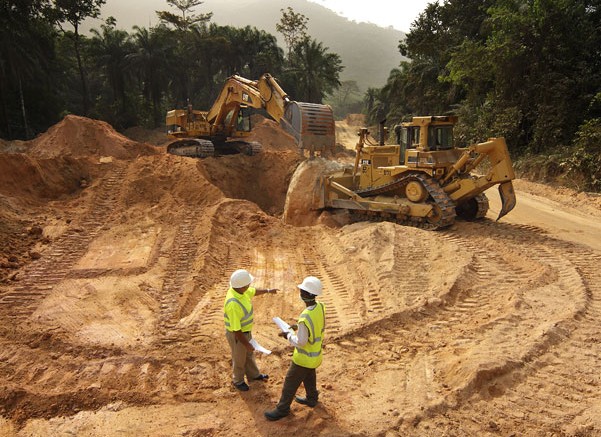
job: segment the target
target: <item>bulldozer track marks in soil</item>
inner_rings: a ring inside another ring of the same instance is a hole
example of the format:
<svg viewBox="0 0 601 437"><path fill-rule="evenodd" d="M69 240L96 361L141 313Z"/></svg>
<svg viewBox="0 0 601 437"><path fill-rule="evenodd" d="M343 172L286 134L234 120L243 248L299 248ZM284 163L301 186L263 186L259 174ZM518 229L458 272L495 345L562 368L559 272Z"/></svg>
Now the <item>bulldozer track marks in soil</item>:
<svg viewBox="0 0 601 437"><path fill-rule="evenodd" d="M192 266L198 252L198 244L194 234L196 223L196 214L190 213L183 220L178 227L173 243L160 294L159 336L161 343L172 343L180 339L178 332L175 328L180 318L180 312L187 292L185 283L190 282L193 271Z"/></svg>
<svg viewBox="0 0 601 437"><path fill-rule="evenodd" d="M19 285L7 291L2 291L0 295L0 317L12 318L17 324L31 315L36 309L39 302L49 294L57 283L69 277L75 264L87 251L90 244L109 222L115 212L121 191L121 183L129 166L122 164L114 168L102 181L90 203L88 212L73 226L54 241L50 250L40 259L31 263L22 273Z"/></svg>
<svg viewBox="0 0 601 437"><path fill-rule="evenodd" d="M393 423L402 435L416 435L413 426L423 417L436 417L436 422L461 435L480 435L491 432L524 434L534 428L542 435L570 435L569 430L557 427L596 413L601 371L601 340L598 326L601 319L601 253L584 246L556 239L537 227L487 221L458 224L404 246L403 229L393 224L394 240L383 264L370 271L360 263L345 263L345 249L337 234L306 230L303 239L282 240L256 248L250 240L236 246L212 236L198 241L194 230L219 224L197 223L200 212L192 208L179 213L183 219L174 230L173 243L160 236L147 267L113 270L74 268L93 242L105 229L118 209L121 194L119 183L129 167L115 167L99 182L87 213L49 247L45 255L22 271L20 283L0 290L0 315L14 325L14 332L5 327L0 336L0 375L5 385L4 396L18 398L20 402L4 406L5 417L46 418L74 414L83 409L94 410L120 399L133 405L186 400L203 400L229 384L228 350L223 335L223 301L230 273L245 267L257 277L256 287L278 288L283 295L263 296L257 305L279 310L293 299L282 293L295 289L304 276L314 275L322 279L327 312L325 354L338 357L320 370L320 378L336 386L323 399L367 414L362 416L375 434L383 434ZM159 304L157 342L125 349L67 343L61 330L26 334L22 326L59 282L69 279L97 278L105 274L140 275L160 261L167 263L162 284L142 286ZM433 290L430 276L435 267L417 268L406 262L427 253L433 238L458 248L445 254L466 253L465 264L442 290ZM289 344L260 332L265 346L282 355L290 350ZM374 396L383 393L382 402L373 402ZM348 392L359 392L349 400Z"/></svg>
<svg viewBox="0 0 601 437"><path fill-rule="evenodd" d="M404 310L375 321L350 333L339 335L330 347L349 372L352 352L362 347L370 358L366 372L350 373L349 383L363 379L362 387L380 388L378 378L404 382L404 389L392 384L388 392L396 408L403 413L397 424L412 423L425 415L448 418L449 426L469 424L460 430L472 436L482 430L481 425L469 426L474 402L490 403L490 399L480 400L479 394L484 392L494 395L494 412L489 416L481 412L492 411L483 404L478 410L482 416L474 418L485 427L490 423L517 423L511 412L546 411L535 416L545 419L534 428L555 432L552 425L569 414L578 414L595 403L601 365L597 358L601 352L598 323L601 313L601 273L598 268L601 255L573 244L551 239L529 227L507 226L496 232L496 227L486 222L474 226L467 236L465 230L441 232L440 237L471 253L472 258L464 272L434 304L409 306ZM494 249L495 244L512 245L514 260L501 259ZM575 365L586 382L574 393L572 369ZM416 399L411 388L417 382L428 389L419 391L430 393L430 398ZM535 295L537 290L550 287L558 291L553 297ZM372 415L379 418L390 414L388 407L384 405ZM550 402L541 406L541 386ZM456 357L452 372L448 371L449 357ZM537 318L539 313L552 315L552 321ZM508 390L496 393L501 379ZM501 234L495 243L489 242L491 234ZM536 268L520 268L521 263L528 263ZM371 389L365 389L365 397L371 397ZM565 393L573 393L572 398L564 400ZM574 362L580 356L584 357L582 364ZM333 374L339 374L343 369L332 369ZM340 394L348 389L338 386ZM483 233L479 226L487 227Z"/></svg>
<svg viewBox="0 0 601 437"><path fill-rule="evenodd" d="M536 348L516 365L485 381L481 390L495 395L492 401L476 399L474 404L465 403L461 408L448 411L445 415L451 423L463 425L456 432L470 434L481 428L479 424L492 424L499 429L521 423L526 427L514 431L522 432L535 428L542 434L567 432L557 423L571 422L588 410L594 409L598 402L598 389L601 366L598 357L601 352L598 324L601 317L601 273L599 269L601 254L578 245L550 238L534 226L524 227L508 225L494 229L488 224L483 225L501 237L525 244L540 243L545 249L540 257L542 262L547 262L564 282L564 286L558 288L558 294L567 289L578 291L567 296L566 307L573 307L569 314L549 327ZM503 392L497 392L497 381L503 379ZM584 423L579 429L584 435L591 431ZM486 408L476 408L482 402L488 403ZM472 422L464 420L467 416L474 417ZM495 413L487 415L488 410ZM534 249L533 253L542 252Z"/></svg>

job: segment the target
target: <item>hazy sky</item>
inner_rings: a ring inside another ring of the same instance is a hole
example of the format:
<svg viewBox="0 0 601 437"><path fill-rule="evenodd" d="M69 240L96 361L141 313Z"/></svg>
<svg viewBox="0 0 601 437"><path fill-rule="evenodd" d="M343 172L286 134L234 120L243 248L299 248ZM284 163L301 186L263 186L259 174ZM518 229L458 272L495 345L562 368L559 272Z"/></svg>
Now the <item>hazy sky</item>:
<svg viewBox="0 0 601 437"><path fill-rule="evenodd" d="M396 29L401 31L408 32L411 24L426 7L428 3L433 3L437 0L308 0L321 5L322 5L347 18L359 22L369 22L386 27L391 26Z"/></svg>

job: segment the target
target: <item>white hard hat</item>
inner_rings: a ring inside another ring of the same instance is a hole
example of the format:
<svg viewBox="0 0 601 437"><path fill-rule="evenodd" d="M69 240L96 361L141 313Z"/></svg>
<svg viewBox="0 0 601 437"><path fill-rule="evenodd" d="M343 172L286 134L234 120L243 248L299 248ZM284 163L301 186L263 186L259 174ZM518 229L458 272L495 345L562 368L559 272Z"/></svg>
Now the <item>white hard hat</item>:
<svg viewBox="0 0 601 437"><path fill-rule="evenodd" d="M307 292L313 295L318 296L322 294L323 287L321 281L317 278L313 276L308 276L303 279L302 283L297 286L298 288Z"/></svg>
<svg viewBox="0 0 601 437"><path fill-rule="evenodd" d="M230 280L230 286L233 288L242 288L251 284L254 278L247 270L239 269L232 273Z"/></svg>

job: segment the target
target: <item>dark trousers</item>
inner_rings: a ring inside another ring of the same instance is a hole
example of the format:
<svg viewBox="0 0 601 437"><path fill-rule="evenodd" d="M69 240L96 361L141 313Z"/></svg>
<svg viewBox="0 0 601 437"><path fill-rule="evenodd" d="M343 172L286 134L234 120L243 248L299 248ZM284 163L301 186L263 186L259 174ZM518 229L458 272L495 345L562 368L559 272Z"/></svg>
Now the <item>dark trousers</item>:
<svg viewBox="0 0 601 437"><path fill-rule="evenodd" d="M303 384L306 392L307 400L312 403L318 401L318 393L316 385L316 369L303 367L291 362L290 366L286 375L280 399L276 406L277 410L283 413L289 413L291 404L298 389L301 383Z"/></svg>

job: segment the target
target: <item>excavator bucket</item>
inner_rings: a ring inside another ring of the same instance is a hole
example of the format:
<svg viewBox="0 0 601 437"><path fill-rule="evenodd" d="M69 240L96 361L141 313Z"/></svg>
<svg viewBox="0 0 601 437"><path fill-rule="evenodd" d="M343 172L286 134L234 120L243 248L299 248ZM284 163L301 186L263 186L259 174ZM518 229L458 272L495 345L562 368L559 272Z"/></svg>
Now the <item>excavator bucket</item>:
<svg viewBox="0 0 601 437"><path fill-rule="evenodd" d="M499 192L501 199L501 209L499 215L497 219L498 220L502 217L508 213L515 207L516 203L516 198L514 189L511 181L503 183L499 185Z"/></svg>
<svg viewBox="0 0 601 437"><path fill-rule="evenodd" d="M301 150L305 149L309 151L312 157L316 151L322 154L334 151L335 139L335 126L333 114L331 107L327 105L291 101L287 106L283 117L280 121L281 127L294 137Z"/></svg>

